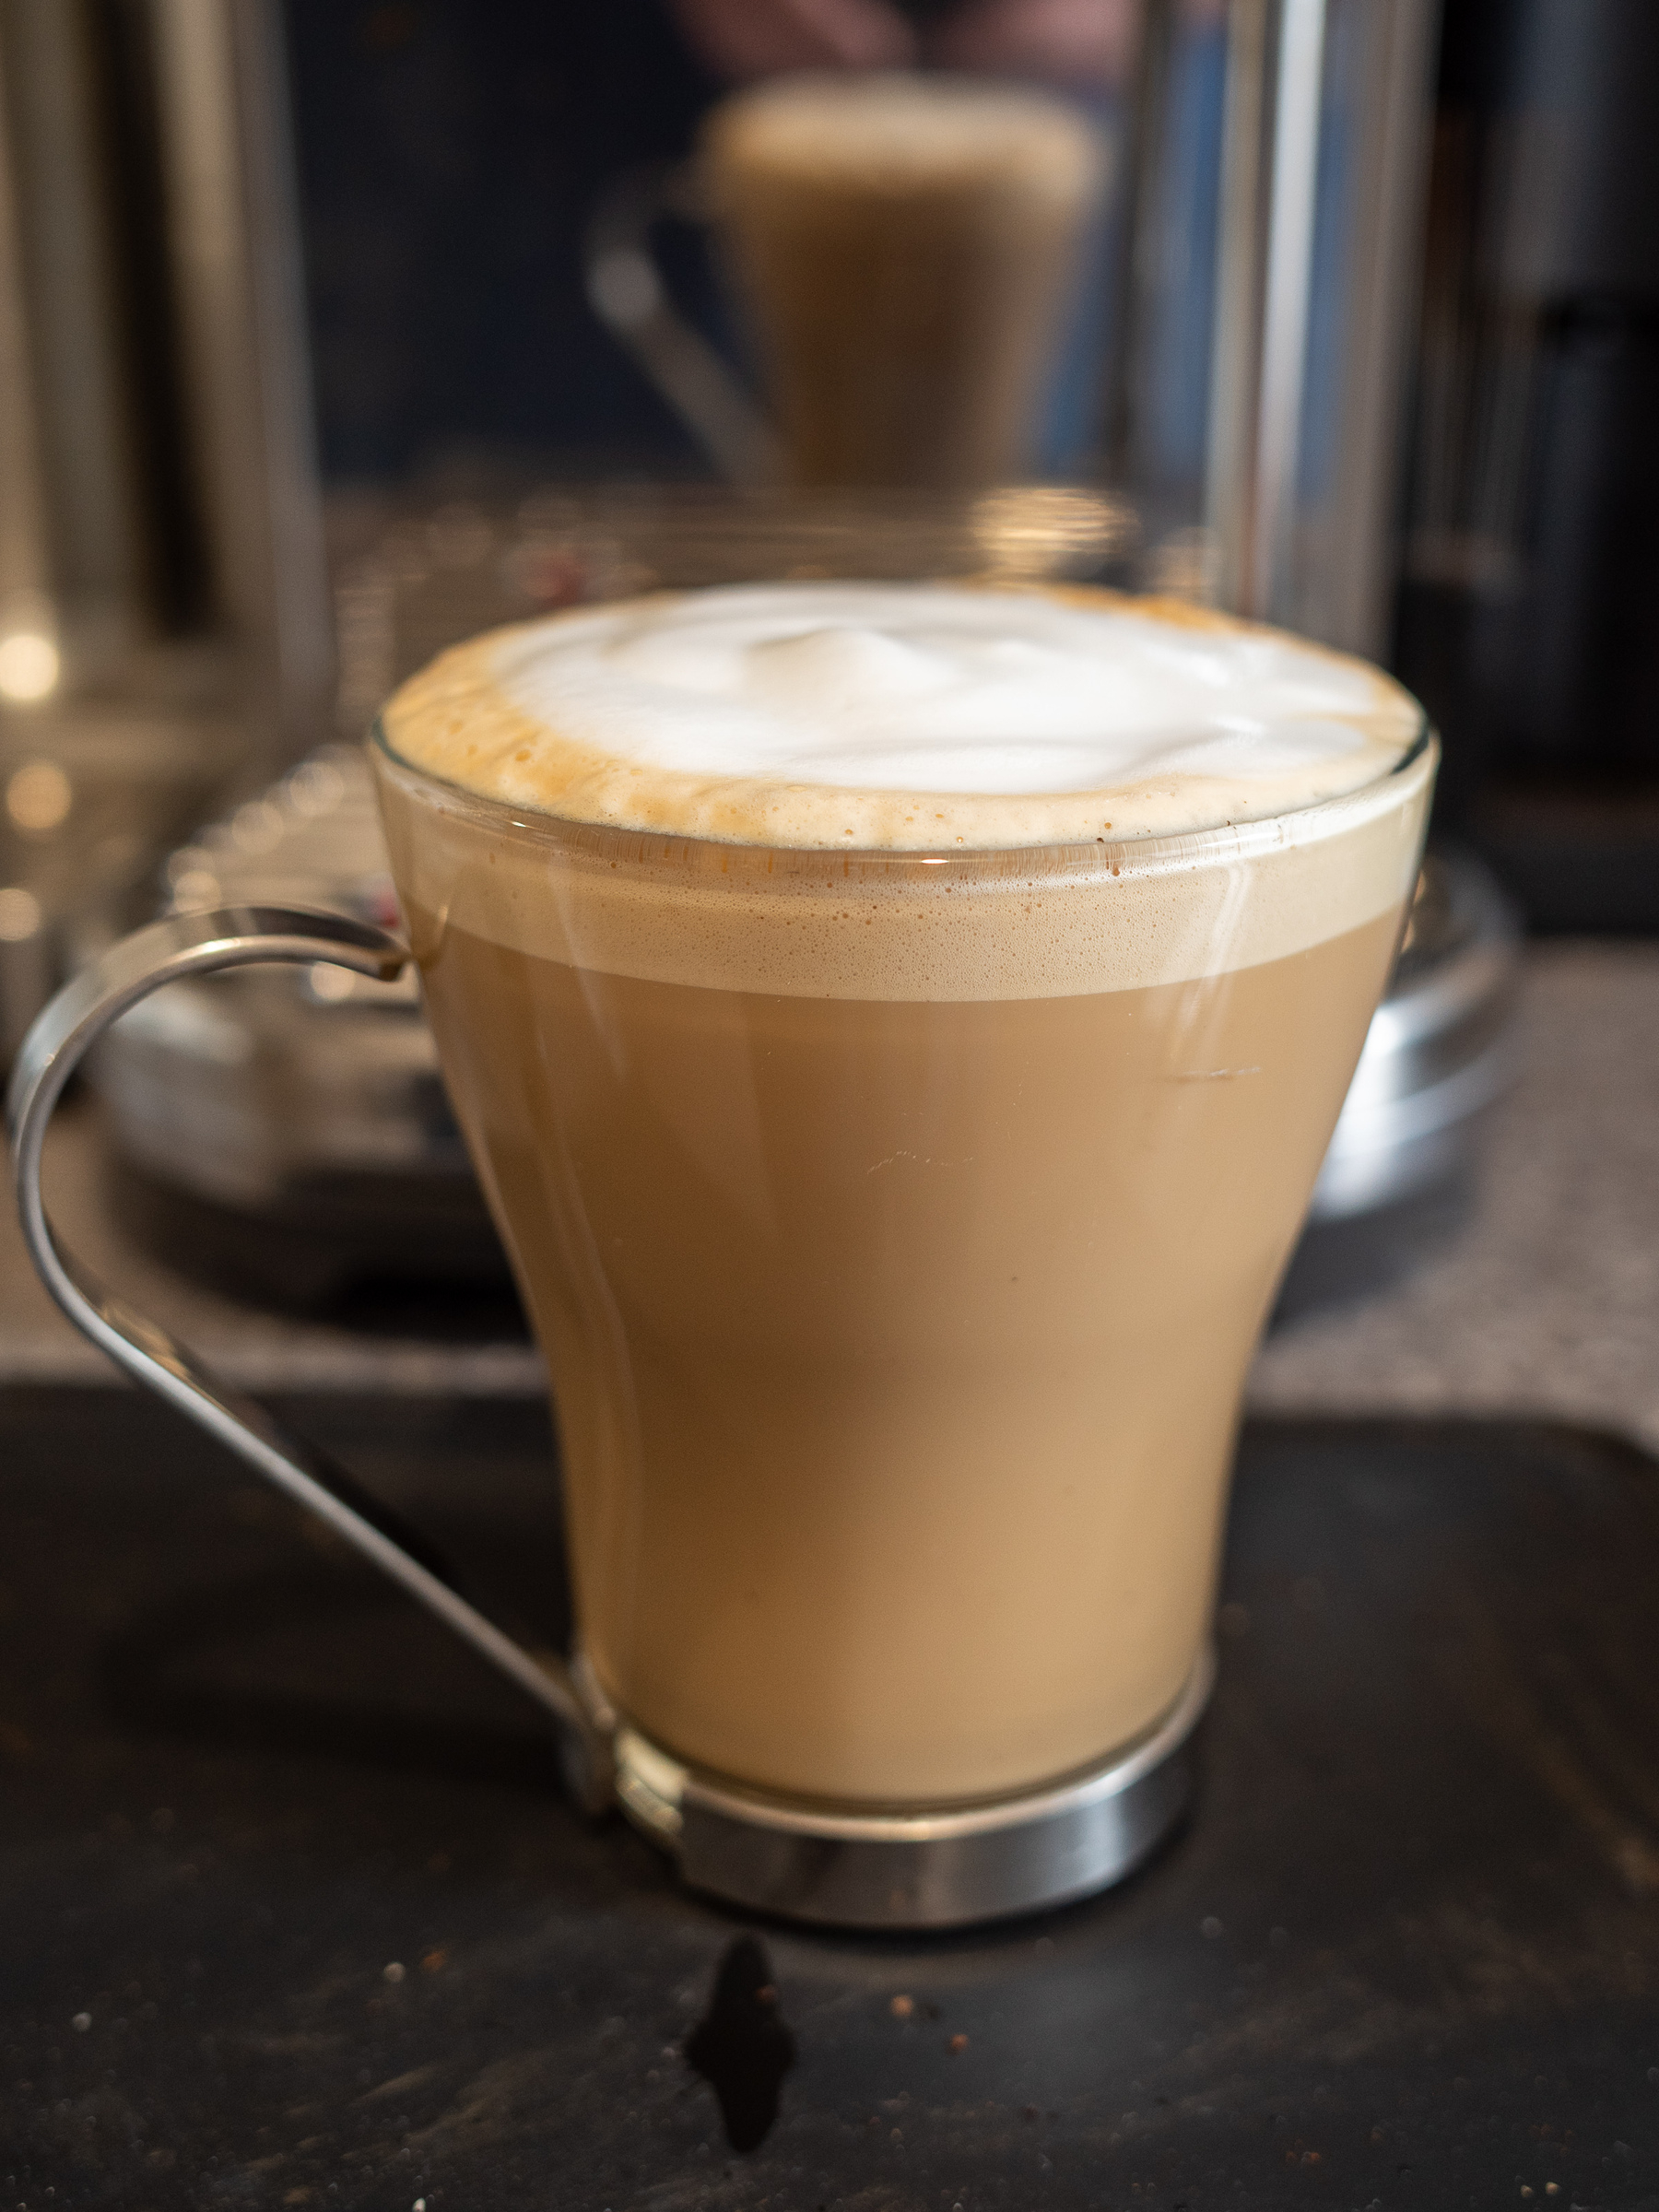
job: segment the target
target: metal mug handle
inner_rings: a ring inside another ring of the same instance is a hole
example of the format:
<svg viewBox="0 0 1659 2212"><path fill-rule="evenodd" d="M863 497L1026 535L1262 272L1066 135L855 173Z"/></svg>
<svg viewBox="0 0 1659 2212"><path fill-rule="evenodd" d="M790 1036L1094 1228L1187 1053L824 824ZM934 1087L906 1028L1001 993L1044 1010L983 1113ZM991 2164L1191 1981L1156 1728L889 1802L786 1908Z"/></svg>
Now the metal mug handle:
<svg viewBox="0 0 1659 2212"><path fill-rule="evenodd" d="M559 1656L517 1641L463 1595L452 1572L434 1552L317 1449L287 1432L263 1406L222 1386L166 1332L108 1292L57 1239L45 1211L40 1182L43 1142L53 1109L73 1070L102 1032L135 1004L168 982L260 962L330 963L390 982L412 957L398 938L370 924L323 912L260 906L165 918L128 936L82 970L41 1012L19 1049L7 1093L7 1121L24 1239L41 1277L69 1319L126 1372L183 1412L300 1505L312 1512L529 1695L558 1723L566 1779L584 1810L601 1812L614 1800L609 1719L597 1695Z"/></svg>
<svg viewBox="0 0 1659 2212"><path fill-rule="evenodd" d="M747 486L772 482L780 474L779 441L765 417L718 354L673 307L653 249L653 230L665 218L702 226L709 220L695 167L658 164L627 172L600 199L589 224L584 247L586 291L595 312L687 424L717 468L732 483Z"/></svg>

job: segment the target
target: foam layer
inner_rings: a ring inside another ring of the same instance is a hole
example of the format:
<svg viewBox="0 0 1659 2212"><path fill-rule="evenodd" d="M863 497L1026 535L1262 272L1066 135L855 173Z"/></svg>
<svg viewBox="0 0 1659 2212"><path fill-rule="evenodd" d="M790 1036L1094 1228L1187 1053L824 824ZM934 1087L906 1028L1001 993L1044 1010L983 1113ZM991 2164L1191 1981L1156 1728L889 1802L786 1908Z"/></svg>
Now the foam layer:
<svg viewBox="0 0 1659 2212"><path fill-rule="evenodd" d="M1036 90L960 78L893 73L843 76L808 75L772 81L725 100L714 112L702 135L717 175L728 165L885 195L988 181L1068 202L1096 188L1104 159L1097 134L1070 104Z"/></svg>
<svg viewBox="0 0 1659 2212"><path fill-rule="evenodd" d="M1281 959L1401 911L1417 875L1436 757L1430 743L1401 770L1359 792L1287 817L1189 837L1018 852L985 851L942 856L758 849L583 828L507 809L414 773L375 748L388 845L413 948L425 969L441 960L452 932L582 971L715 990L823 998L955 1002L1064 997L1187 982Z"/></svg>
<svg viewBox="0 0 1659 2212"><path fill-rule="evenodd" d="M1420 729L1420 712L1406 692L1362 663L1272 631L1173 606L1092 592L1016 592L929 585L798 582L652 596L566 614L478 639L444 655L394 695L382 719L391 749L416 767L488 798L577 821L751 844L805 849L987 849L1164 836L1287 814L1368 785L1403 759Z"/></svg>

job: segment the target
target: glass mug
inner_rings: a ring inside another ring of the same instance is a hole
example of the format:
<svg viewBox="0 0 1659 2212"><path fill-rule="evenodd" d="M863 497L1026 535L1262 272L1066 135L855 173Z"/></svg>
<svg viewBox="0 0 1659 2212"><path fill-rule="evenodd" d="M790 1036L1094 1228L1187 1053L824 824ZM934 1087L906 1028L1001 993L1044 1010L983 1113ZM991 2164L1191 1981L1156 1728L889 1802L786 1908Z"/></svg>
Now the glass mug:
<svg viewBox="0 0 1659 2212"><path fill-rule="evenodd" d="M689 164L626 174L601 199L585 239L586 288L592 307L731 481L829 486L975 486L1018 480L1080 439L1092 398L1104 269L1101 231L1113 147L1100 116L1055 92L990 78L854 71L760 81L719 101L703 118ZM766 397L759 404L696 327L675 312L653 241L665 218L709 229L714 265L755 339Z"/></svg>
<svg viewBox="0 0 1659 2212"><path fill-rule="evenodd" d="M1173 837L982 853L768 849L593 827L481 799L407 765L377 728L371 750L407 941L346 917L259 908L171 918L135 934L75 979L40 1018L18 1057L8 1107L26 1237L57 1301L120 1364L192 1415L433 1608L557 1717L580 1800L620 1806L705 1890L752 1906L844 1925L944 1926L1066 1900L1122 1877L1179 1818L1212 1669L1208 1631L1245 1373L1389 970L1418 867L1437 751L1426 728L1396 769L1355 793L1275 818ZM578 1646L570 1657L525 1649L465 1599L436 1560L318 1455L204 1376L176 1344L88 1280L52 1235L38 1181L45 1124L70 1070L108 1022L166 980L260 960L329 961L386 979L417 961L450 1093L548 1364L558 1412Z"/></svg>

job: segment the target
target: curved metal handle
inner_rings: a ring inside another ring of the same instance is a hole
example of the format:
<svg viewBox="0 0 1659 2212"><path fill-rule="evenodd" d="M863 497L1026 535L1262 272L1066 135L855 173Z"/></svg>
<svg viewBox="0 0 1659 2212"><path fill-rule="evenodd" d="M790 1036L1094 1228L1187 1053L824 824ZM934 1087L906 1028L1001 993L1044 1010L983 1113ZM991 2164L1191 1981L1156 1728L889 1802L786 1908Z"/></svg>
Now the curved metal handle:
<svg viewBox="0 0 1659 2212"><path fill-rule="evenodd" d="M652 229L665 217L699 224L706 219L694 170L655 165L625 174L601 199L589 223L584 250L586 291L595 312L680 415L722 474L739 486L774 481L781 468L777 439L762 414L715 351L672 307L652 249Z"/></svg>
<svg viewBox="0 0 1659 2212"><path fill-rule="evenodd" d="M23 1233L35 1265L57 1303L84 1334L129 1374L184 1412L300 1505L311 1511L526 1692L559 1723L566 1778L584 1808L597 1812L612 1801L612 1770L607 1718L561 1659L516 1641L467 1600L436 1554L316 1449L286 1432L264 1408L218 1384L168 1333L113 1297L58 1241L43 1207L40 1171L47 1124L69 1076L100 1035L126 1010L166 982L259 962L329 962L384 982L396 978L411 957L402 942L378 927L339 915L297 909L246 907L165 919L132 935L85 968L41 1013L19 1050L7 1092L7 1120Z"/></svg>

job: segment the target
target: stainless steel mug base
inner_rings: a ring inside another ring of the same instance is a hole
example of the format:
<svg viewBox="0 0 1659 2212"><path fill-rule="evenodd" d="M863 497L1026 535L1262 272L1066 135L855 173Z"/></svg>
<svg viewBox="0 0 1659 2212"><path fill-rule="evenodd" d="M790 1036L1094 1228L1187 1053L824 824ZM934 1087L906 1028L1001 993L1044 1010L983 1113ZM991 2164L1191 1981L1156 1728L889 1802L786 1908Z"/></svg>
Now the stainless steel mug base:
<svg viewBox="0 0 1659 2212"><path fill-rule="evenodd" d="M1206 1703L1214 1677L1213 1653L1205 1650L1173 1708L1149 1736L1107 1761L1030 1792L925 1813L850 1813L763 1794L680 1763L623 1721L613 1737L616 1798L631 1822L671 1854L688 1886L731 1903L818 1924L878 1929L943 1928L1020 1914L1077 1900L1122 1880L1148 1856L1186 1808L1191 1784L1189 1738Z"/></svg>

